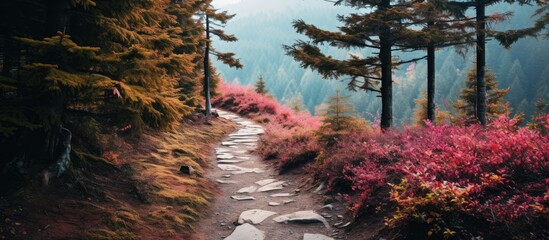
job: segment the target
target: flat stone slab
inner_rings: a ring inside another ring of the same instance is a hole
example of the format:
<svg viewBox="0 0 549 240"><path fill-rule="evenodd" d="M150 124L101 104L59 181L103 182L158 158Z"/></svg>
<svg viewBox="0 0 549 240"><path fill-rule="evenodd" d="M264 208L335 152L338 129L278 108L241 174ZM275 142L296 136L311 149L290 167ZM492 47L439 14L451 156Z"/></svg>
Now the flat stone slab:
<svg viewBox="0 0 549 240"><path fill-rule="evenodd" d="M216 182L222 184L232 184L237 183L236 181L228 180L217 179Z"/></svg>
<svg viewBox="0 0 549 240"><path fill-rule="evenodd" d="M255 186L248 186L250 187L245 187L238 190L237 193L254 193L257 189L257 187Z"/></svg>
<svg viewBox="0 0 549 240"><path fill-rule="evenodd" d="M333 240L335 239L321 234L315 234L305 233L303 239L304 240Z"/></svg>
<svg viewBox="0 0 549 240"><path fill-rule="evenodd" d="M246 139L236 139L232 140L232 142L237 143L255 143L259 140L256 138L250 138Z"/></svg>
<svg viewBox="0 0 549 240"><path fill-rule="evenodd" d="M264 170L257 168L249 169L251 168L242 168L242 170L234 172L233 173L233 174L237 174L252 173L261 173L265 172Z"/></svg>
<svg viewBox="0 0 549 240"><path fill-rule="evenodd" d="M259 135L264 133L264 130L262 128L258 127L255 128L244 128L240 130L236 133L235 134L239 134L235 136L242 136L246 135ZM234 136L236 135L232 135Z"/></svg>
<svg viewBox="0 0 549 240"><path fill-rule="evenodd" d="M238 195L236 196L231 196L231 198L238 201L242 201L255 200L255 197L249 196Z"/></svg>
<svg viewBox="0 0 549 240"><path fill-rule="evenodd" d="M235 158L235 156L231 154L225 153L223 154L219 154L216 156L218 160L219 159L226 160Z"/></svg>
<svg viewBox="0 0 549 240"><path fill-rule="evenodd" d="M218 164L217 166L221 169L225 171L233 171L233 174L253 173L263 173L264 171L264 170L257 168L248 168L240 167L235 165L229 164Z"/></svg>
<svg viewBox="0 0 549 240"><path fill-rule="evenodd" d="M257 209L251 209L253 210L248 210L241 213L238 220L238 224L250 223L255 225L259 224L269 217L278 213L275 212Z"/></svg>
<svg viewBox="0 0 549 240"><path fill-rule="evenodd" d="M294 222L297 223L313 223L318 222L322 223L328 228L330 228L329 224L324 217L323 217L317 213L311 210L307 210L309 211L300 211L280 216L273 219L275 222L282 223Z"/></svg>
<svg viewBox="0 0 549 240"><path fill-rule="evenodd" d="M261 192L266 192L270 191L279 190L283 189L283 184L286 182L282 181L277 181L279 182L274 182L261 187L256 191Z"/></svg>
<svg viewBox="0 0 549 240"><path fill-rule="evenodd" d="M236 133L231 134L228 136L232 138L235 137L257 137L255 136L259 135L254 132L238 132Z"/></svg>
<svg viewBox="0 0 549 240"><path fill-rule="evenodd" d="M223 144L221 145L226 146L233 146L238 144L231 141L225 141L221 143Z"/></svg>
<svg viewBox="0 0 549 240"><path fill-rule="evenodd" d="M283 204L288 204L296 201L292 199L288 199L290 200L285 200L284 199Z"/></svg>
<svg viewBox="0 0 549 240"><path fill-rule="evenodd" d="M222 164L235 164L248 161L249 160L218 160L217 163Z"/></svg>
<svg viewBox="0 0 549 240"><path fill-rule="evenodd" d="M217 148L215 149L216 153L217 154L221 154L225 153L232 152L232 149L226 148Z"/></svg>
<svg viewBox="0 0 549 240"><path fill-rule="evenodd" d="M234 165L228 164L218 164L218 166L221 170L228 171L238 171L242 169L243 168Z"/></svg>
<svg viewBox="0 0 549 240"><path fill-rule="evenodd" d="M276 181L276 179L263 179L265 180L261 180L254 183L261 186L264 186L268 184L272 183Z"/></svg>
<svg viewBox="0 0 549 240"><path fill-rule="evenodd" d="M224 240L261 240L265 239L265 235L264 231L262 231L253 226L253 225L246 223L235 228L235 229L232 234L225 238Z"/></svg>
<svg viewBox="0 0 549 240"><path fill-rule="evenodd" d="M269 202L268 205L271 206L277 206L282 205L280 203L276 202Z"/></svg>
<svg viewBox="0 0 549 240"><path fill-rule="evenodd" d="M272 197L290 197L294 195L290 193L279 193L270 195Z"/></svg>
<svg viewBox="0 0 549 240"><path fill-rule="evenodd" d="M231 135L233 136L229 135L230 140L231 139L237 140L244 139L252 139L259 140L259 136L256 134L252 134L248 135Z"/></svg>

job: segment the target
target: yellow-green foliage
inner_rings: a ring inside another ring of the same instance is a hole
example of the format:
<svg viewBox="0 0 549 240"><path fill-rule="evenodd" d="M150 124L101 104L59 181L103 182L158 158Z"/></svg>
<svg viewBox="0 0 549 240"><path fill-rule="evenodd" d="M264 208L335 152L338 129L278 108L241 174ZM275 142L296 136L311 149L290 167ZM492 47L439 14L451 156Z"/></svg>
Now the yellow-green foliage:
<svg viewBox="0 0 549 240"><path fill-rule="evenodd" d="M135 178L144 180L138 184L149 186L143 188L154 210L149 211L143 220L163 229L169 237L192 229L193 223L202 215L212 198L212 194L205 186L207 179L202 177L203 169L206 163L204 159L208 158L209 154L204 147L204 143L220 138L227 133L227 125L220 123L217 127L198 128L185 125L180 125L168 132L158 135L147 135L143 137L151 151L135 157L135 160L129 164L136 175ZM180 166L191 166L196 170L197 174L187 175L179 173Z"/></svg>
<svg viewBox="0 0 549 240"><path fill-rule="evenodd" d="M98 206L94 207L109 212L103 220L103 227L98 229L94 229L86 233L86 238L93 239L106 239L128 240L139 239L135 233L134 228L138 225L142 223L141 217L135 211L128 209L118 208L110 213L108 209L103 207Z"/></svg>
<svg viewBox="0 0 549 240"><path fill-rule="evenodd" d="M106 220L106 224L112 229L116 230L123 229L129 230L136 224L140 221L139 217L137 213L131 210L120 209L118 210L112 214L110 218Z"/></svg>
<svg viewBox="0 0 549 240"><path fill-rule="evenodd" d="M464 120L468 122L476 121L474 120L476 105L476 68L474 67L469 71L467 73L467 78L465 79L466 87L462 89L458 100L453 105L458 116L452 121L457 122ZM487 110L486 114L488 119L495 119L501 115L509 115L511 111L509 103L505 101L505 97L509 91L509 88L502 89L498 89L498 83L494 74L488 69L485 74L486 86L486 93L488 101L487 104Z"/></svg>
<svg viewBox="0 0 549 240"><path fill-rule="evenodd" d="M450 238L457 233L450 222L459 218L459 212L464 211L467 204L466 197L470 189L457 187L449 185L433 186L423 185L425 195L409 196L403 194L409 187L408 183L404 178L400 184L389 184L391 188L390 195L390 199L397 203L396 211L389 217L384 218L386 225L390 227L395 227L401 224L415 224L428 226L427 229L415 229L419 232L425 230L425 237L442 238Z"/></svg>
<svg viewBox="0 0 549 240"><path fill-rule="evenodd" d="M18 129L25 128L48 128L51 124L60 125L62 114L93 116L103 123L111 123L108 127L123 128L134 133L138 133L149 127L166 129L181 118L192 114L200 95L202 54L199 50L204 43L204 28L192 17L208 6L196 0L174 3L167 1L149 1L145 0L127 1L108 0L104 1L72 0L69 20L79 24L71 24L71 28L47 33L50 37L42 38L43 32L27 32L19 36L6 36L6 39L14 38L21 47L32 51L32 56L26 56L25 60L28 64L19 68L16 75L0 77L0 108L5 104L21 107L20 112L25 108L31 114L16 114L12 117L22 124L15 124L3 114L0 117L0 135L8 136ZM30 122L28 115L46 113L46 117L34 118ZM33 14L21 7L24 16ZM184 51L185 48L191 48L196 51ZM53 107L60 110L56 112L50 111ZM20 3L9 5L16 8ZM35 9L34 11L46 11L46 9ZM37 25L37 29L47 27ZM26 94L21 95L22 88ZM43 19L34 19L38 22Z"/></svg>
<svg viewBox="0 0 549 240"><path fill-rule="evenodd" d="M155 193L160 197L168 204L176 205L181 206L190 206L194 208L198 208L200 209L206 207L208 204L208 199L204 197L208 193L201 193L197 192L193 193L180 192L176 190L164 189Z"/></svg>
<svg viewBox="0 0 549 240"><path fill-rule="evenodd" d="M171 232L180 232L183 230L192 230L193 228L192 223L196 221L196 219L192 217L187 215L183 215L171 212L168 210L158 210L151 213L145 217L146 221L152 224L157 225L164 231Z"/></svg>
<svg viewBox="0 0 549 240"><path fill-rule="evenodd" d="M425 121L427 118L427 96L426 92L423 92L420 98L413 100L416 104L416 108L414 109L415 123L416 126L423 126L425 125ZM449 123L451 119L450 112L441 110L437 107L435 110L435 124L438 125L446 123Z"/></svg>
<svg viewBox="0 0 549 240"><path fill-rule="evenodd" d="M370 131L371 129L370 124L365 120L358 117L352 105L349 101L349 96L341 96L339 90L336 90L336 95L329 98L323 107L317 110L322 118L322 124L317 133L319 136L321 141L327 142L329 144L333 144L335 139L342 135L348 134L352 132L361 131Z"/></svg>

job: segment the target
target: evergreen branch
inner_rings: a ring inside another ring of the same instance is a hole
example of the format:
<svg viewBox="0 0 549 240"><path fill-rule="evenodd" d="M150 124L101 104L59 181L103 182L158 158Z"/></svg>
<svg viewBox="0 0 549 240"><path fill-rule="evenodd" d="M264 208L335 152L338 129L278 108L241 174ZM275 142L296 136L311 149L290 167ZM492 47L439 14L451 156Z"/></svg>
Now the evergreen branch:
<svg viewBox="0 0 549 240"><path fill-rule="evenodd" d="M243 65L241 64L239 59L234 58L235 54L235 53L228 52L226 53L220 52L213 50L211 50L210 53L215 56L217 57L217 59L230 67L233 67L239 69L243 68Z"/></svg>
<svg viewBox="0 0 549 240"><path fill-rule="evenodd" d="M225 25L221 24L219 24L215 22L210 21L210 23L208 24L215 26L223 28L225 28Z"/></svg>
<svg viewBox="0 0 549 240"><path fill-rule="evenodd" d="M361 82L355 77L351 77L353 78L349 78L346 80L350 80L347 87L350 90L356 91L356 89L360 89L368 91L376 92L381 93L381 90L373 87L374 86L370 86L371 81L365 81ZM370 77L364 77L367 78L372 78ZM356 83L361 83L360 85ZM377 79L381 80L380 78ZM365 76L360 76L363 77Z"/></svg>
<svg viewBox="0 0 549 240"><path fill-rule="evenodd" d="M211 29L210 32L218 37L223 41L232 42L234 42L238 40L234 35L228 35L224 33L224 31L217 29Z"/></svg>
<svg viewBox="0 0 549 240"><path fill-rule="evenodd" d="M228 14L228 12L226 11L221 12L217 13L215 9L210 8L206 10L206 15L211 18L210 19L218 21L222 24L225 24L235 16L237 15L235 14Z"/></svg>
<svg viewBox="0 0 549 240"><path fill-rule="evenodd" d="M344 34L338 32L334 32L323 30L311 24L307 24L302 20L297 20L293 22L293 26L298 33L303 34L310 38L314 44L330 43L328 45L335 47L348 49L352 47L375 47L365 43L363 36Z"/></svg>
<svg viewBox="0 0 549 240"><path fill-rule="evenodd" d="M418 62L416 61L422 60L427 58L427 56L422 56L424 57L415 58L410 60L397 62L393 63L396 65L400 65L413 62Z"/></svg>

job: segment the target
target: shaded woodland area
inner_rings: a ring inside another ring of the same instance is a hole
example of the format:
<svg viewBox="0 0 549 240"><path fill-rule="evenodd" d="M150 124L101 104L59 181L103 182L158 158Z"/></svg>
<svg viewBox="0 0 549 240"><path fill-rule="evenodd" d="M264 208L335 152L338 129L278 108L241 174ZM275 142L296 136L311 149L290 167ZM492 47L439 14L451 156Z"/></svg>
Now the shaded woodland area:
<svg viewBox="0 0 549 240"><path fill-rule="evenodd" d="M54 1L2 1L0 54L1 77L0 129L3 177L13 183L2 187L13 187L21 175L30 176L46 168L50 176L58 176L68 167L70 150L102 155L102 140L99 134L136 135L148 128L165 129L186 116L190 116L200 104L202 94L205 48L207 41L205 34L204 16L224 24L232 16L218 12L211 7L211 1L79 1L58 0ZM210 52L223 61L231 61L233 55L216 52L213 48ZM219 30L212 29L213 34L232 41L237 40ZM213 90L219 80L214 68L210 68Z"/></svg>
<svg viewBox="0 0 549 240"><path fill-rule="evenodd" d="M239 64L232 53L223 53L207 47L210 41L235 41L236 37L224 33L222 27L233 15L213 9L210 0L183 1L53 0L0 1L0 189L0 239L134 239L141 235L156 238L186 238L211 197L212 183L199 176L213 146L209 143L218 141L233 127L228 121L204 119L204 97L209 90L215 97L219 80L214 67L205 59L210 53L217 60L232 65ZM179 172L181 166L191 166L195 175L184 175ZM205 19L216 25L206 26Z"/></svg>

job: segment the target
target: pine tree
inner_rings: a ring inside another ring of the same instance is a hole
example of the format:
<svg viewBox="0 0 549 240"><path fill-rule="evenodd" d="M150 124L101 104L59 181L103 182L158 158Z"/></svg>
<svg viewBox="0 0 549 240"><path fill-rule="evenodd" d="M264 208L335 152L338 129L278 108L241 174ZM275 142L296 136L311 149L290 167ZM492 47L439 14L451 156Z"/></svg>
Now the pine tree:
<svg viewBox="0 0 549 240"><path fill-rule="evenodd" d="M335 138L344 134L345 134L355 126L357 122L356 118L354 117L356 114L353 108L352 103L349 102L349 96L341 96L339 90L336 90L336 95L328 98L325 104L326 108L321 110L317 114L322 117L322 124L318 132L322 141L332 142Z"/></svg>
<svg viewBox="0 0 549 240"><path fill-rule="evenodd" d="M497 32L494 34L499 43L508 48L514 43L520 39L526 37L535 37L541 34L546 37L549 37L549 1L545 0L539 0L535 1L519 1L519 3L524 4L530 4L534 2L540 7L534 13L533 17L537 17L537 18L533 25L529 27L522 29L516 29L508 30L501 32Z"/></svg>
<svg viewBox="0 0 549 240"><path fill-rule="evenodd" d="M411 42L410 47L419 46L423 46L427 53L427 82L426 103L426 114L422 116L436 124L435 117L436 107L434 102L435 96L435 54L436 48L451 46L455 46L457 51L462 51L463 46L472 41L471 34L467 30L472 27L470 23L454 16L445 4L445 2L429 1L425 1L412 4L414 12L417 16L416 25L422 26L425 34L422 38L418 38L418 42Z"/></svg>
<svg viewBox="0 0 549 240"><path fill-rule="evenodd" d="M352 90L359 89L381 93L382 107L381 126L384 130L392 126L392 72L398 65L423 59L424 57L407 61L396 60L391 51L410 49L406 47L408 43L417 39L422 39L424 35L422 31L407 27L409 21L415 21L409 3L393 3L389 0L373 1L339 0L335 4L345 4L358 9L364 9L363 12L340 17L340 21L344 24L337 32L326 31L301 20L295 21L293 25L297 32L304 34L311 38L311 42L300 41L290 46L285 46L286 52L300 62L302 67L310 68L319 72L325 78L339 79L343 76L350 76L347 87ZM363 57L352 54L348 60L339 60L326 55L316 46L326 43L331 46L344 49L357 48L371 48L379 51L377 56Z"/></svg>
<svg viewBox="0 0 549 240"><path fill-rule="evenodd" d="M536 22L534 27L528 29L514 30L509 30L504 32L500 32L487 28L487 23L493 20L497 21L504 20L506 16L498 13L486 16L486 7L502 2L499 0L467 0L465 1L449 1L450 5L453 6L454 13L457 13L460 17L465 19L465 12L470 8L475 8L475 21L476 27L475 31L476 35L476 87L476 117L481 125L486 126L487 116L489 109L487 95L487 79L485 79L486 71L486 46L487 36L495 36L499 43L507 47L521 38L527 36L533 36L542 30L549 21L546 19L549 15L547 14ZM510 0L505 2L511 4L517 2L521 4L530 4L535 2L541 5L539 12L547 11L547 1L521 0Z"/></svg>
<svg viewBox="0 0 549 240"><path fill-rule="evenodd" d="M233 42L239 40L233 35L227 35L222 29L211 27L210 21L214 21L213 25L222 26L232 19L236 15L230 15L226 12L217 12L217 10L212 7L211 2L213 0L206 0L203 5L205 9L203 10L205 22L205 39L206 37L204 52L204 62L203 66L204 70L204 84L203 82L205 101L205 115L211 115L211 90L212 84L211 77L212 67L209 59L210 53L216 56L218 60L231 67L239 68L243 67L239 60L235 58L235 54L230 52L221 52L217 51L211 47L210 33L216 36L222 41Z"/></svg>
<svg viewBox="0 0 549 240"><path fill-rule="evenodd" d="M467 74L466 87L462 89L458 101L453 105L457 113L457 118L453 121L458 122L462 120L469 124L477 122L475 117L476 109L477 94L476 89L477 85L476 76L476 69L472 68ZM509 115L511 110L508 103L504 102L505 97L509 91L509 88L503 89L498 89L498 84L493 73L491 71L487 71L485 76L487 92L487 115L488 119L494 119L501 115Z"/></svg>
<svg viewBox="0 0 549 240"><path fill-rule="evenodd" d="M266 84L264 80L263 79L263 75L259 75L257 82L256 80L255 88L255 92L260 93L258 94L264 95L268 94L268 91L266 89Z"/></svg>
<svg viewBox="0 0 549 240"><path fill-rule="evenodd" d="M428 116L427 118L428 112L428 103L427 96L426 92L423 92L421 97L413 101L416 103L416 107L414 110L415 122L414 124L418 126L424 126L425 124L425 119L429 120ZM441 110L437 107L435 110L435 115L436 115L435 119L435 124L437 125L441 124L448 123L450 119L450 113L447 111L443 111Z"/></svg>
<svg viewBox="0 0 549 240"><path fill-rule="evenodd" d="M288 106L291 109L295 112L299 113L300 112L308 112L307 108L306 107L303 102L303 98L301 94L297 94L295 95L286 101L285 101L284 105Z"/></svg>
<svg viewBox="0 0 549 240"><path fill-rule="evenodd" d="M203 42L203 30L194 17L200 9L198 0L181 2L140 0L126 1L107 0L103 1L80 0L74 1L57 0L53 1L37 0L33 1L13 1L9 3L2 2L2 13L17 12L21 16L0 24L2 39L1 49L3 62L0 80L0 150L8 156L0 162L1 167L16 156L26 156L18 159L31 167L37 161L43 161L41 166L60 160L68 160L66 150L75 129L94 128L91 132L108 131L129 131L137 133L148 127L165 128L193 111L189 99L195 99L195 91L179 89L184 86L197 86L200 76L196 74L201 56L191 49L200 49ZM80 137L80 133L76 132L73 136ZM11 24L21 29L13 29ZM94 142L93 138L84 142ZM192 3L193 8L187 8ZM92 122L97 124L83 124Z"/></svg>

